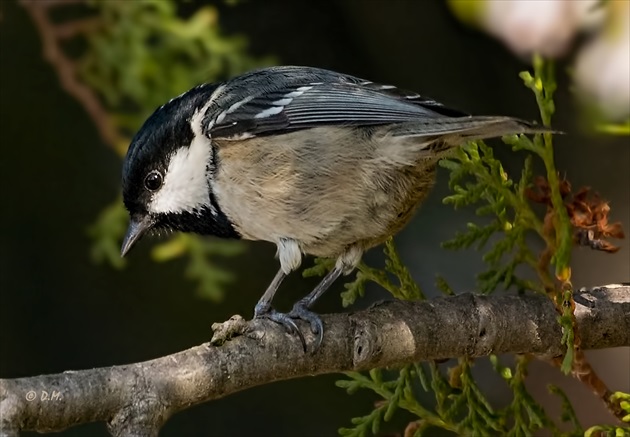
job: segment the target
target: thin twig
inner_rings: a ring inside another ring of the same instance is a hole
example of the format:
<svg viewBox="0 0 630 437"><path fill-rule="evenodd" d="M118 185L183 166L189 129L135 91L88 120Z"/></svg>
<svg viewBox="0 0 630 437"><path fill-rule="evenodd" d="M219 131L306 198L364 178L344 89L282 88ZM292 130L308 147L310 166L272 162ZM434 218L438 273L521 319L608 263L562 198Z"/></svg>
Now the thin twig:
<svg viewBox="0 0 630 437"><path fill-rule="evenodd" d="M85 0L19 0L24 4L37 4L40 8L46 9L55 7L60 6L64 6L85 3Z"/></svg>
<svg viewBox="0 0 630 437"><path fill-rule="evenodd" d="M102 20L97 17L92 17L78 20L70 21L56 25L54 29L55 34L58 39L71 39L86 33L89 33L99 28L102 24Z"/></svg>
<svg viewBox="0 0 630 437"><path fill-rule="evenodd" d="M82 105L94 123L103 142L116 150L122 139L114 125L110 116L95 93L77 78L77 63L71 59L64 53L60 43L62 39L67 38L74 33L87 30L87 26L95 26L93 21L84 19L75 25L68 23L57 25L50 20L48 10L55 6L84 3L80 0L20 0L20 4L24 7L31 17L41 37L44 57L53 67L56 71L62 88Z"/></svg>

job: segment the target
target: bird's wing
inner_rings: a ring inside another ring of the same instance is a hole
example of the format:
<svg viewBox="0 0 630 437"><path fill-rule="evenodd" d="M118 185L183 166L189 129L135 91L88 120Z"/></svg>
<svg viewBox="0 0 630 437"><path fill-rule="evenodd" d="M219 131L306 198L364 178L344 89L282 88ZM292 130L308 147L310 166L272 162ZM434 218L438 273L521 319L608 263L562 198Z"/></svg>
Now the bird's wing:
<svg viewBox="0 0 630 437"><path fill-rule="evenodd" d="M405 122L422 119L449 116L457 117L467 115L445 107L431 99L416 94L403 91L391 85L380 85L353 77L323 70L309 69L307 74L299 75L293 74L280 76L279 80L270 80L268 86L257 90L253 89L249 95L241 100L233 101L229 96L242 93L235 93L229 89L220 90L216 100L216 106L213 112L215 118L207 119L206 133L216 139L244 138L288 132L301 129L330 125L368 126ZM246 87L248 82L246 77L242 82L230 85Z"/></svg>

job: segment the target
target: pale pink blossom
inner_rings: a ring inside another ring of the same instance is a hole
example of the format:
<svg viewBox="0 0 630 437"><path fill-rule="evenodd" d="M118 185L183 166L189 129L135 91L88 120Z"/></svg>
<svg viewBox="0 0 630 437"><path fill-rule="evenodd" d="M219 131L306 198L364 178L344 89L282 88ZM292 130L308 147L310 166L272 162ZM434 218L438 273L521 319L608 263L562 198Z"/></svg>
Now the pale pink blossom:
<svg viewBox="0 0 630 437"><path fill-rule="evenodd" d="M577 58L575 68L575 80L579 92L597 106L606 118L623 121L630 117L630 0L610 0L606 6L608 17L606 24L592 40L583 47Z"/></svg>
<svg viewBox="0 0 630 437"><path fill-rule="evenodd" d="M538 53L546 57L555 57L563 55L569 48L577 32L582 29L594 26L602 17L601 8L597 8L598 0L485 0L479 8L478 24L488 32L502 41L514 52L519 55L527 56L533 53Z"/></svg>

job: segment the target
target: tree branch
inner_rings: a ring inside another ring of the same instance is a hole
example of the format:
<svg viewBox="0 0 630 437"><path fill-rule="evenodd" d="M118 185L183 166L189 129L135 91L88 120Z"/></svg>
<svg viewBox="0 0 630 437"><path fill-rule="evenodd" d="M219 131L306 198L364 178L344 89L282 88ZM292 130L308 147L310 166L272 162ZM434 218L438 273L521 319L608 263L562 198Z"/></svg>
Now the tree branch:
<svg viewBox="0 0 630 437"><path fill-rule="evenodd" d="M531 353L548 359L561 355L561 329L557 322L558 314L546 296L529 294L520 295L498 294L487 296L463 294L458 296L419 302L386 302L356 313L327 315L323 317L326 330L321 348L315 353L304 353L299 340L287 334L276 323L265 321L245 321L237 316L218 326L213 341L220 342L236 332L242 334L218 346L208 343L168 356L140 363L24 378L0 380L0 436L13 436L24 430L43 432L59 431L77 424L105 420L112 435L156 436L160 427L174 413L196 404L219 398L257 385L309 375L397 366L412 362L463 356L475 357L505 353ZM591 349L630 346L630 284L603 286L575 294L576 316L583 349ZM307 334L307 340L311 345L314 338Z"/></svg>

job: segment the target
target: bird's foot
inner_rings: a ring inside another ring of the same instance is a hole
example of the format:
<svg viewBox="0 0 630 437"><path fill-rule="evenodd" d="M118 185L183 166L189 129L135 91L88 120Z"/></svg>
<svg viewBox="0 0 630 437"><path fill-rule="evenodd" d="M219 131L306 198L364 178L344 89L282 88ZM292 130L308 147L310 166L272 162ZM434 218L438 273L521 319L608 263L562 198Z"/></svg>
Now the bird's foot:
<svg viewBox="0 0 630 437"><path fill-rule="evenodd" d="M281 313L270 307L262 307L256 306L254 316L255 319L265 318L273 321L284 327L288 333L297 336L300 340L305 353L307 348L305 337L295 322L298 319L303 320L309 323L312 332L317 338L312 351L316 351L319 347L323 338L323 324L319 316L310 310L304 305L298 302L289 313Z"/></svg>
<svg viewBox="0 0 630 437"><path fill-rule="evenodd" d="M298 319L303 320L309 323L311 331L316 337L313 347L313 352L318 350L323 340L323 335L324 329L322 320L317 314L309 310L305 304L300 301L298 301L287 315L292 319Z"/></svg>
<svg viewBox="0 0 630 437"><path fill-rule="evenodd" d="M287 314L279 312L269 306L264 306L256 305L254 313L254 319L268 319L277 323L284 327L287 332L298 337L305 352L307 351L306 341L303 334L292 318Z"/></svg>

